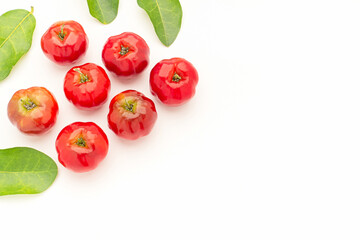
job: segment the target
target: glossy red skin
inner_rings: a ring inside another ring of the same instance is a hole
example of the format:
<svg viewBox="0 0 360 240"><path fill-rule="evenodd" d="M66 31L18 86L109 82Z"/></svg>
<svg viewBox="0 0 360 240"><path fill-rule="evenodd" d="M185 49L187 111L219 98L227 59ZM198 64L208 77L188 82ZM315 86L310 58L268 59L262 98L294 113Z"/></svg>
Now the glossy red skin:
<svg viewBox="0 0 360 240"><path fill-rule="evenodd" d="M187 102L195 95L196 87L198 83L198 75L197 71L193 65L185 59L181 58L173 58L171 59L165 59L156 64L151 71L150 76L150 86L152 94L158 98L161 102L169 106L179 106L184 104ZM181 78L180 82L171 81L176 72Z"/></svg>
<svg viewBox="0 0 360 240"><path fill-rule="evenodd" d="M13 125L14 125L22 132L28 134L41 134L46 132L55 124L57 117L59 109L58 104L54 97L46 88L42 87L31 87L31 88L19 90L20 91L15 92L8 104L7 110L9 119ZM37 106L30 110L26 109L23 104L26 100L30 100Z"/></svg>
<svg viewBox="0 0 360 240"><path fill-rule="evenodd" d="M110 89L111 84L109 79L104 69L96 64L91 63L87 63L80 66L76 66L70 69L67 73L65 77L64 86L64 91L67 98L72 103L77 107L81 109L90 110L98 108L106 102ZM73 69L79 69L82 73L88 77L89 81L81 82L81 74Z"/></svg>
<svg viewBox="0 0 360 240"><path fill-rule="evenodd" d="M102 56L103 62L106 68L110 71L114 73L118 76L125 78L130 78L135 76L140 73L148 66L149 62L149 57L150 51L148 46L144 39L135 33L127 32L122 33L122 34L110 37L105 44L102 52ZM121 45L129 48L129 52L123 56L120 53L121 49Z"/></svg>
<svg viewBox="0 0 360 240"><path fill-rule="evenodd" d="M78 23L74 21L60 21L53 24L44 34L41 39L41 47L44 53L48 58L56 63L61 64L67 64L74 63L84 55L88 47L88 38L82 26ZM64 30L65 36L63 40L58 36L61 30L62 25L64 25Z"/></svg>
<svg viewBox="0 0 360 240"><path fill-rule="evenodd" d="M141 137L148 135L151 131L155 123L157 118L157 114L155 106L153 101L145 96L141 93L134 90L127 90L115 96L112 100L109 107L108 121L109 127L116 134L120 137L130 140L135 140ZM128 111L124 108L125 100L128 102L135 101L137 105L134 112Z"/></svg>
<svg viewBox="0 0 360 240"><path fill-rule="evenodd" d="M101 161L105 158L108 152L108 139L105 133L99 126L92 122L74 122L63 129L59 134L56 140L56 148L58 155L58 159L61 164L65 167L75 172L87 172L92 170L96 168ZM86 142L86 146L80 146L75 143L80 135Z"/></svg>

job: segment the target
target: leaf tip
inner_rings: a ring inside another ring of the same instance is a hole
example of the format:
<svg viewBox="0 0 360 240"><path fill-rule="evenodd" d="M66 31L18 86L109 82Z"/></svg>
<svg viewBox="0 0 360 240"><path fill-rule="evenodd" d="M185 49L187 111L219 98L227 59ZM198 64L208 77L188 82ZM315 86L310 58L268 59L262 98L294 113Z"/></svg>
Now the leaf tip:
<svg viewBox="0 0 360 240"><path fill-rule="evenodd" d="M163 44L164 45L167 47L170 47L175 41L175 39L171 40L167 39L160 39L160 40Z"/></svg>

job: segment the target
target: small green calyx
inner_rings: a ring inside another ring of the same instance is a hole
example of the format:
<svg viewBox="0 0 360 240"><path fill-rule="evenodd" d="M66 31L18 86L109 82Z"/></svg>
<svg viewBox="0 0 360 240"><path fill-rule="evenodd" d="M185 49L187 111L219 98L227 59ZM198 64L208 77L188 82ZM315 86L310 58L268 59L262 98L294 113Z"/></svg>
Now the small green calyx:
<svg viewBox="0 0 360 240"><path fill-rule="evenodd" d="M78 137L75 143L77 146L82 147L87 147L87 145L85 139L83 137L79 137L79 139Z"/></svg>
<svg viewBox="0 0 360 240"><path fill-rule="evenodd" d="M132 101L127 101L125 98L125 105L124 103L123 108L127 111L134 113L136 109L136 102Z"/></svg>
<svg viewBox="0 0 360 240"><path fill-rule="evenodd" d="M129 51L129 47L124 47L122 44L121 47L121 51L118 53L122 56L126 55Z"/></svg>
<svg viewBox="0 0 360 240"><path fill-rule="evenodd" d="M181 78L182 80L181 76L176 73L175 72L172 78L172 81L175 82L180 82Z"/></svg>
<svg viewBox="0 0 360 240"><path fill-rule="evenodd" d="M64 32L64 23L61 27L61 29L58 35L58 36L61 40L62 41L63 41L66 35Z"/></svg>
<svg viewBox="0 0 360 240"><path fill-rule="evenodd" d="M29 111L37 107L37 106L31 99L27 99L25 100L21 99L22 105L25 109Z"/></svg>
<svg viewBox="0 0 360 240"><path fill-rule="evenodd" d="M83 73L81 72L80 68L74 68L73 70L79 73L80 75L80 83L84 83L90 81L89 77Z"/></svg>

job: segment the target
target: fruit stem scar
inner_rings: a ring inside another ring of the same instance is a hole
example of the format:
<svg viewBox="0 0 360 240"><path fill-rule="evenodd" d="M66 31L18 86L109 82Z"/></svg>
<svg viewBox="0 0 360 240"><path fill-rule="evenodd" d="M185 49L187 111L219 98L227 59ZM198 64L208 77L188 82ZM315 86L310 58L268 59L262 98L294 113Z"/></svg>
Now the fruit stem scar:
<svg viewBox="0 0 360 240"><path fill-rule="evenodd" d="M27 110L31 110L35 108L36 107L38 106L31 100L30 99L26 100L20 99L20 100L22 103L23 107Z"/></svg>
<svg viewBox="0 0 360 240"><path fill-rule="evenodd" d="M63 41L66 35L64 32L64 23L61 27L60 31L58 35L59 38Z"/></svg>
<svg viewBox="0 0 360 240"><path fill-rule="evenodd" d="M133 103L129 103L125 98L125 105L123 107L124 109L133 113L134 113L135 109L135 104Z"/></svg>
<svg viewBox="0 0 360 240"><path fill-rule="evenodd" d="M122 45L121 44L121 49L119 53L121 56L122 56L126 55L129 51L129 47L125 47Z"/></svg>
<svg viewBox="0 0 360 240"><path fill-rule="evenodd" d="M87 147L87 145L85 139L81 136L79 137L78 137L75 143L77 145L81 147Z"/></svg>
<svg viewBox="0 0 360 240"><path fill-rule="evenodd" d="M179 75L175 72L172 78L173 83L174 82L178 82L182 79L180 75Z"/></svg>
<svg viewBox="0 0 360 240"><path fill-rule="evenodd" d="M79 73L80 75L80 83L84 83L90 81L89 77L83 73L81 72L80 68L74 68L73 70Z"/></svg>

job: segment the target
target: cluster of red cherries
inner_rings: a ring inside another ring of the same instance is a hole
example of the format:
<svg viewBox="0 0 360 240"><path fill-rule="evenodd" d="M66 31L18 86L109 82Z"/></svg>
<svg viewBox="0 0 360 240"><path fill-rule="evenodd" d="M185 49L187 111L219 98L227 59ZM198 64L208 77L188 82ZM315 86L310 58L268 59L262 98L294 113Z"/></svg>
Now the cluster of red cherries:
<svg viewBox="0 0 360 240"><path fill-rule="evenodd" d="M98 125L92 122L75 122L62 129L56 140L56 146L59 162L67 168L76 172L85 172L95 169L98 165L107 155L109 142L105 133ZM111 101L107 118L109 128L119 137L130 140L134 140L147 135L151 132L157 118L157 114L154 102L143 94L135 90L126 90L116 95ZM47 132L56 122L59 109L58 104L52 93L43 87L33 87L17 91L12 97L8 104L8 116L11 122L22 132L28 134L39 134ZM194 96L196 86L198 82L198 73L191 63L181 58L164 59L156 64L151 71L150 78L151 93L155 96L164 104L170 106L178 106L184 104ZM64 91L67 99L80 109L93 110L99 108L107 101L111 84L108 76L103 68L93 63L87 63L80 66L74 66L66 74L64 82ZM102 59L106 68L120 78L134 78L149 65L149 57L150 51L146 41L136 34L128 32L110 37L105 44L102 53ZM62 21L54 24L45 32L41 39L41 46L44 53L49 59L59 64L72 64L79 60L85 53L88 47L88 38L82 26L74 21Z"/></svg>

